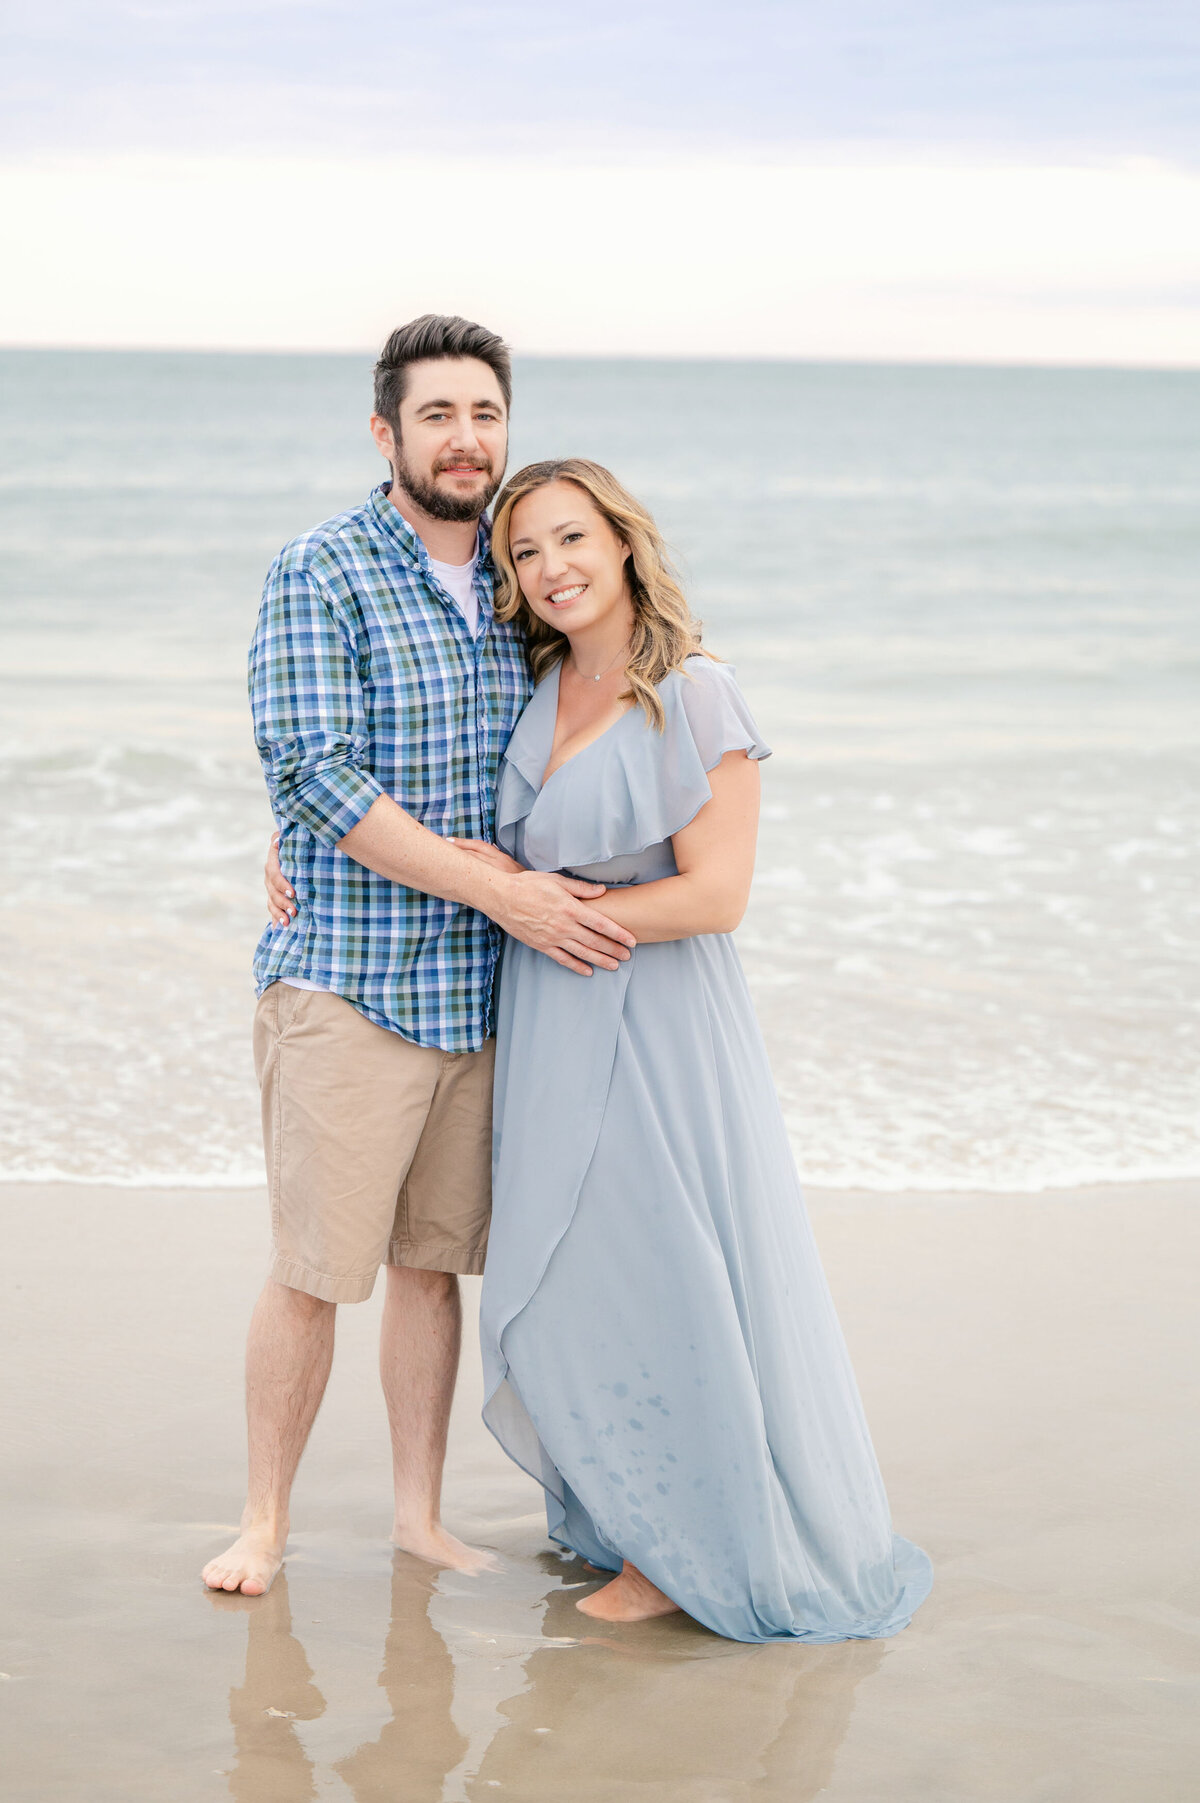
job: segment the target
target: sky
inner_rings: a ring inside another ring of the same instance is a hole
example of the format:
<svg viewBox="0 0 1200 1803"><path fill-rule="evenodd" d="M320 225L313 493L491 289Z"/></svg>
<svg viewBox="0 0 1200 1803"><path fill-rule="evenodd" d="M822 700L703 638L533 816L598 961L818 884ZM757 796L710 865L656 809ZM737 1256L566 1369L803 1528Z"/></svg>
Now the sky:
<svg viewBox="0 0 1200 1803"><path fill-rule="evenodd" d="M1200 365L1200 8L1157 0L909 0L613 0L610 5L448 0L439 5L194 0L67 0L12 16L0 49L0 195L12 257L0 304L0 343L370 349L396 321L430 309L483 317L525 352L844 357Z"/></svg>

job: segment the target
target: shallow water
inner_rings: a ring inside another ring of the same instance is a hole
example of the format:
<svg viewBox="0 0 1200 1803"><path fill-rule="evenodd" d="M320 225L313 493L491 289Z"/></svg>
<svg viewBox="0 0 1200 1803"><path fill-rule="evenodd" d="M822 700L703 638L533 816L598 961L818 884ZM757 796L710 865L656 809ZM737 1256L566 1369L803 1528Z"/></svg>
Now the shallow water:
<svg viewBox="0 0 1200 1803"><path fill-rule="evenodd" d="M712 646L732 658L778 756L765 768L765 815L756 894L740 936L804 1175L833 1187L1018 1189L1200 1172L1200 877L1199 377L1195 374L524 360L518 367L513 463L575 449L605 460L654 507L679 555ZM262 917L257 874L269 819L244 707L243 662L265 566L284 539L362 497L380 472L366 434L367 358L4 352L0 366L9 403L0 433L4 733L0 791L7 845L0 1174L163 1184L255 1182L262 1171L248 1042L250 954Z"/></svg>

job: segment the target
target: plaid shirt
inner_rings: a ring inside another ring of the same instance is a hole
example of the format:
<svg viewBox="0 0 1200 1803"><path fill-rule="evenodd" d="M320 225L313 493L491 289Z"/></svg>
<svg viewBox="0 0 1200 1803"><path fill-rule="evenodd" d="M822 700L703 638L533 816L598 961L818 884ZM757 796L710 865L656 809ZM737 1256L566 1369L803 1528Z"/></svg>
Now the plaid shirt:
<svg viewBox="0 0 1200 1803"><path fill-rule="evenodd" d="M388 499L385 483L362 504L289 543L270 568L250 654L249 683L256 742L281 833L280 859L299 908L291 928L265 930L253 961L258 993L282 976L306 978L343 996L370 1019L417 1043L456 1052L478 1049L491 1029L492 985L502 934L486 917L463 905L400 886L348 858L335 847L384 792L438 836L492 838L498 761L532 688L520 631L493 621L487 523L481 522L475 584L480 616L474 640L459 609L434 578L424 544Z"/></svg>

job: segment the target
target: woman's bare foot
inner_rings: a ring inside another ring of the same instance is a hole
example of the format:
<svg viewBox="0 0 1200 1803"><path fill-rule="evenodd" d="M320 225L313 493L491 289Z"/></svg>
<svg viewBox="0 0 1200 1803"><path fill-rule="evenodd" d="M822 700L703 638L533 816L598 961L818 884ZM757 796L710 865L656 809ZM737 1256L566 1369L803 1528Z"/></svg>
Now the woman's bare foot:
<svg viewBox="0 0 1200 1803"><path fill-rule="evenodd" d="M418 1528L407 1527L396 1521L391 1537L392 1543L399 1549L434 1564L474 1575L482 1571L499 1569L499 1562L489 1551L467 1545L446 1531L439 1523Z"/></svg>
<svg viewBox="0 0 1200 1803"><path fill-rule="evenodd" d="M680 1611L679 1606L654 1585L634 1566L626 1561L620 1574L598 1591L576 1603L576 1608L585 1614L597 1619L614 1622L642 1621Z"/></svg>
<svg viewBox="0 0 1200 1803"><path fill-rule="evenodd" d="M282 1524L259 1524L246 1527L228 1550L208 1563L201 1574L207 1588L256 1596L267 1593L282 1563L288 1530L286 1522Z"/></svg>

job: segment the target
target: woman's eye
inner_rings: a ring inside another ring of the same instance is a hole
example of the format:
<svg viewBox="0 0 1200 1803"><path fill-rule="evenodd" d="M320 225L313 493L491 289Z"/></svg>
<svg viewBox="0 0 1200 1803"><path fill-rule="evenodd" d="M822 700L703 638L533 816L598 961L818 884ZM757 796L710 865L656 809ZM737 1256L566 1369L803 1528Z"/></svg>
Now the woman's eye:
<svg viewBox="0 0 1200 1803"><path fill-rule="evenodd" d="M562 542L565 544L581 538L585 535L580 531L575 531L565 534Z"/></svg>
<svg viewBox="0 0 1200 1803"><path fill-rule="evenodd" d="M517 553L514 560L516 562L524 561L533 554L531 550L524 550Z"/></svg>

